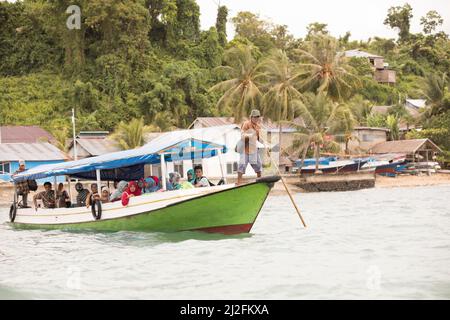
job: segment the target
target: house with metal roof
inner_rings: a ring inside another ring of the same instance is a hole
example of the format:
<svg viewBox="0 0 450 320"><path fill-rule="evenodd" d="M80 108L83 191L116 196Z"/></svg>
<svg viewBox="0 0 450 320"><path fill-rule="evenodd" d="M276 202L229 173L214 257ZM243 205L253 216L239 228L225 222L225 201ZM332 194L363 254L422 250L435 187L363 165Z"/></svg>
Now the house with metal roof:
<svg viewBox="0 0 450 320"><path fill-rule="evenodd" d="M384 57L366 52L358 49L353 50L349 50L344 53L346 57L353 58L363 58L368 59L374 70L374 78L377 82L381 83L390 84L396 84L396 71L389 69L389 64L384 62Z"/></svg>
<svg viewBox="0 0 450 320"><path fill-rule="evenodd" d="M425 108L426 106L426 99L406 99L405 104L406 107L418 109Z"/></svg>
<svg viewBox="0 0 450 320"><path fill-rule="evenodd" d="M116 141L109 138L108 137L109 132L105 131L90 131L88 132L80 132L76 138L77 152L77 158L82 159L97 156L122 150ZM70 139L68 147L68 153L73 160L74 156L74 146L73 139Z"/></svg>
<svg viewBox="0 0 450 320"><path fill-rule="evenodd" d="M362 152L364 153L371 148L380 143L385 142L388 140L389 129L385 128L369 127L355 127L352 134L352 138L348 142L347 148L350 153L358 153ZM345 151L345 143L341 143L341 149Z"/></svg>
<svg viewBox="0 0 450 320"><path fill-rule="evenodd" d="M296 131L298 131L295 126L304 126L304 121L300 118L293 119L293 124L284 123L281 127L281 139L280 138L280 126L276 123L268 119L263 118L261 122L262 138L269 144L273 146L277 146L280 140L283 151L287 149L292 145ZM189 129L227 125L236 125L239 129L243 122L247 120L245 117L240 123L236 124L234 117L198 117L189 127Z"/></svg>
<svg viewBox="0 0 450 320"><path fill-rule="evenodd" d="M5 143L27 143L50 142L54 142L57 140L49 132L37 126L0 126L0 144Z"/></svg>
<svg viewBox="0 0 450 320"><path fill-rule="evenodd" d="M19 161L24 160L26 164L26 168L29 169L45 164L51 164L63 162L67 160L67 156L55 146L49 143L0 143L0 180L7 181L11 181L11 176L19 167ZM42 183L46 181L38 181L38 183ZM62 177L59 181L63 181Z"/></svg>

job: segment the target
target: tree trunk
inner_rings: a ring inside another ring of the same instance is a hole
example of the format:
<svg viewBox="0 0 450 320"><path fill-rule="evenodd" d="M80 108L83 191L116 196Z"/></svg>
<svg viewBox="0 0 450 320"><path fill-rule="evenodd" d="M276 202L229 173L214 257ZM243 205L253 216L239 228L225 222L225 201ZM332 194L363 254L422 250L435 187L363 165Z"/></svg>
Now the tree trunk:
<svg viewBox="0 0 450 320"><path fill-rule="evenodd" d="M316 145L316 150L315 154L316 158L315 170L316 172L319 171L319 166L320 150L320 146L317 142Z"/></svg>
<svg viewBox="0 0 450 320"><path fill-rule="evenodd" d="M278 165L279 167L281 163L282 153L282 125L280 121L279 126L279 156Z"/></svg>
<svg viewBox="0 0 450 320"><path fill-rule="evenodd" d="M309 148L310 143L308 140L308 144L305 147L303 151L302 158L301 156L301 161L299 169L299 174L301 177L301 170L304 164L304 161L306 157L307 152Z"/></svg>

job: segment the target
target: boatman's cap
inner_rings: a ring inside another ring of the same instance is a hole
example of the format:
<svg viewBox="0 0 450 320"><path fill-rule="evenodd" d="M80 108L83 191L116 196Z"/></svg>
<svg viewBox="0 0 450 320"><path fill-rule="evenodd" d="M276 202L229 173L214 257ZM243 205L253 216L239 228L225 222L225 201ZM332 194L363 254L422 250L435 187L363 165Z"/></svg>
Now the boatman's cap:
<svg viewBox="0 0 450 320"><path fill-rule="evenodd" d="M19 166L25 165L25 161L23 160L19 160Z"/></svg>
<svg viewBox="0 0 450 320"><path fill-rule="evenodd" d="M259 110L255 109L254 111L253 109L250 115L251 118L256 117L260 117L261 115Z"/></svg>

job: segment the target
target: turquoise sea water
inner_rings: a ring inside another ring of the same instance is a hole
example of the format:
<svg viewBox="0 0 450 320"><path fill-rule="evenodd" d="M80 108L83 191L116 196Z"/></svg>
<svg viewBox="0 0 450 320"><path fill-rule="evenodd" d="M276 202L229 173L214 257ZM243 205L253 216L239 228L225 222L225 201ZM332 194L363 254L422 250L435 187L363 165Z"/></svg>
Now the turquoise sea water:
<svg viewBox="0 0 450 320"><path fill-rule="evenodd" d="M187 232L171 234L152 233L75 233L52 231L15 231L6 223L8 213L0 208L0 298L55 299L98 299L102 298L149 299L364 299L450 299L450 186L412 188L372 189L350 192L299 194L295 195L309 228L303 229L287 196L270 196L250 235L226 236Z"/></svg>

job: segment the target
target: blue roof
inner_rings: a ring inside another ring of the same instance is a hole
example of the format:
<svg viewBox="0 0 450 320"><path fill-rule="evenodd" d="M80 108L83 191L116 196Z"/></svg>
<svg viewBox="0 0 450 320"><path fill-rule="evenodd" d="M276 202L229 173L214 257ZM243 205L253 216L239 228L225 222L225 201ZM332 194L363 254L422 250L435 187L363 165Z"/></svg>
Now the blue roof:
<svg viewBox="0 0 450 320"><path fill-rule="evenodd" d="M130 176L122 170L120 176L113 173L120 170L112 170L114 169L130 167L131 171L137 172L136 168L142 168L146 164L158 164L161 160L160 156L164 153L165 161L172 161L198 159L214 157L218 155L218 150L222 150L223 154L227 152L226 144L213 143L204 139L218 140L225 136L230 130L235 130L235 126L226 126L169 132L160 136L141 148L111 153L75 161L44 165L33 168L17 175L13 176L13 180L17 182L25 180L40 179L53 176L68 175L84 177L86 172L90 177L95 176L95 170L110 170L109 174L105 175L108 179L120 179Z"/></svg>

